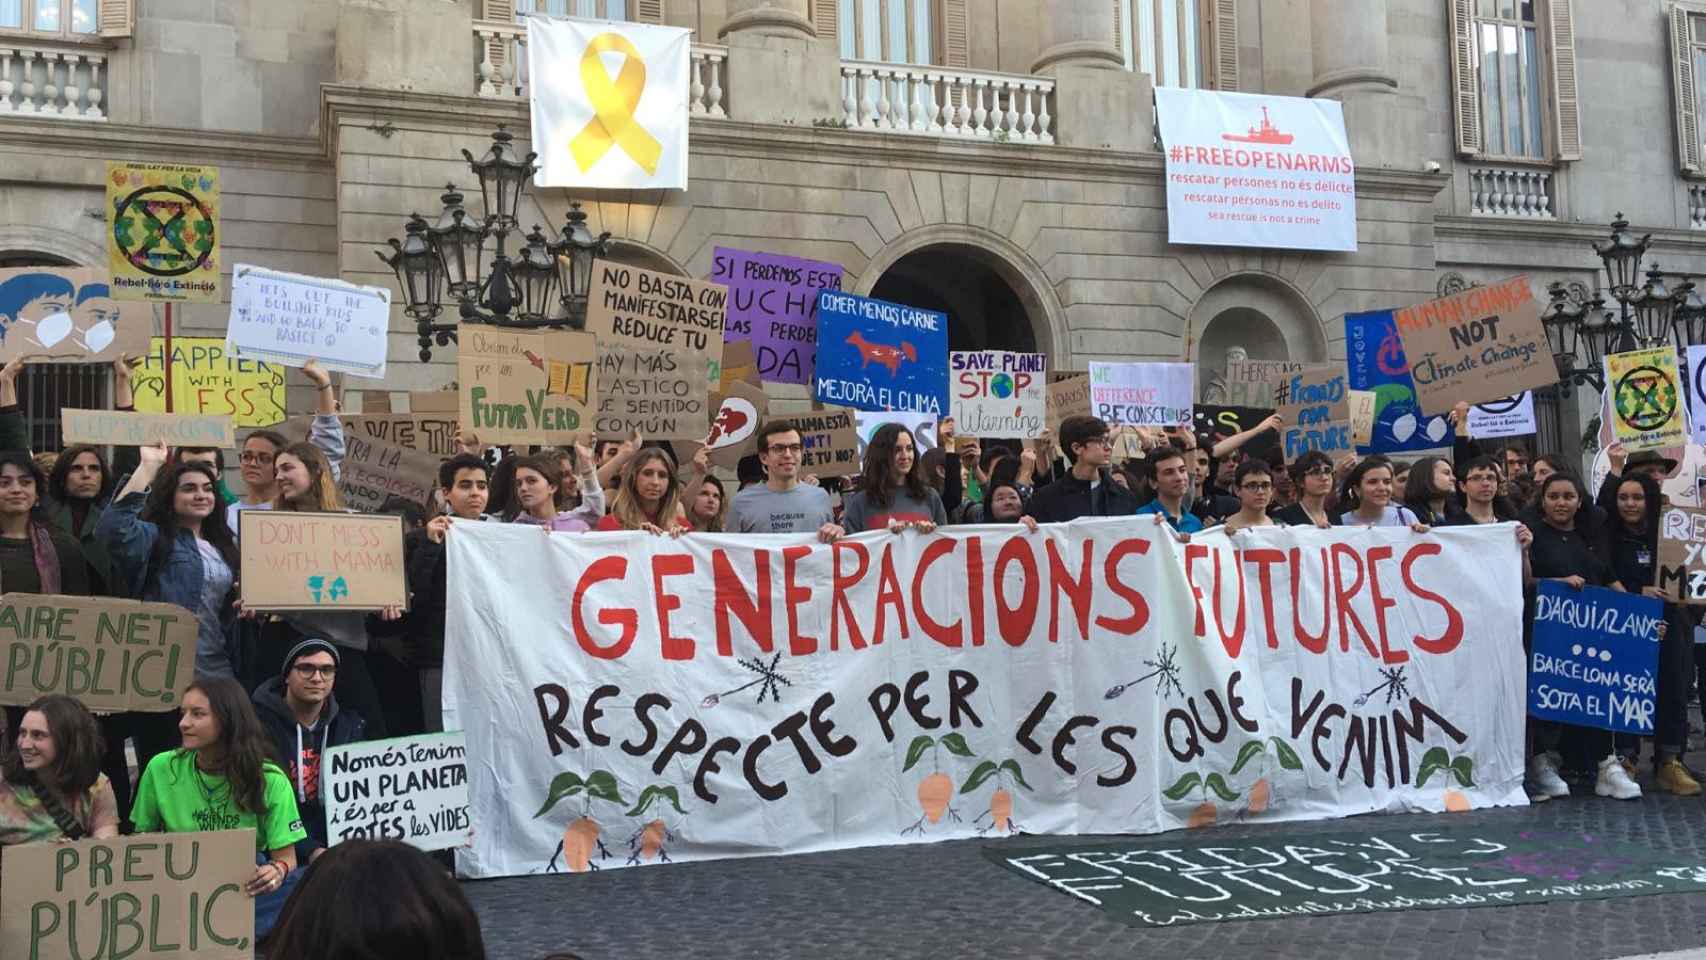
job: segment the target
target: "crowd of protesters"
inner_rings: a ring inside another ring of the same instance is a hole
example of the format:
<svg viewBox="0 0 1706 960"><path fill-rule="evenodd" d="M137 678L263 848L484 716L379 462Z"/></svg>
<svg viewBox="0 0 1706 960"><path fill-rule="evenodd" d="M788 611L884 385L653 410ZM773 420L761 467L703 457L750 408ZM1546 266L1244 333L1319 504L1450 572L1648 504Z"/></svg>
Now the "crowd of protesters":
<svg viewBox="0 0 1706 960"><path fill-rule="evenodd" d="M405 518L409 607L371 613L254 613L238 603L240 514L246 510L343 511L337 482L346 439L331 378L314 362L303 368L318 398L306 442L264 428L247 433L239 450L240 498L224 487L224 451L198 448L119 448L112 463L98 447L70 446L44 465L29 449L16 387L22 360L0 369L0 590L168 601L194 612L198 626L195 680L177 714L141 713L96 717L74 700L55 695L7 712L8 733L0 750L0 844L242 827L256 830L255 870L247 885L271 957L368 956L360 942L409 943L409 956L443 956L429 948L471 935L452 956L484 956L467 904L432 859L394 843L327 846L319 764L330 746L440 730L447 599L446 537L454 522L522 523L558 532L807 533L825 542L869 530L932 532L945 524L1040 524L1094 517L1147 516L1184 539L1219 526L1233 536L1254 527L1397 526L1426 535L1439 526L1515 522L1533 620L1533 585L1544 578L1654 595L1661 477L1676 466L1661 456L1610 451L1611 471L1595 495L1558 456L1533 459L1519 443L1486 452L1460 434L1451 456L1408 461L1308 452L1283 465L1272 442L1277 416L1233 436L1200 438L1186 429L1122 430L1088 416L1066 417L1057 431L1027 442L955 437L951 418L938 422L929 448L906 426L883 424L869 437L857 477L816 477L803 472L806 437L786 418L762 424L728 488L699 448L682 463L673 447L639 438L543 450L489 450L466 434L439 467L430 504L387 503ZM1634 799L1641 740L1551 723L1531 722L1527 790L1536 802L1578 791ZM1689 796L1701 789L1681 760L1688 744L1695 619L1685 608L1667 602L1651 759L1656 789ZM386 919L339 917L367 889L383 888L419 899ZM130 409L130 363L115 362L115 407Z"/></svg>

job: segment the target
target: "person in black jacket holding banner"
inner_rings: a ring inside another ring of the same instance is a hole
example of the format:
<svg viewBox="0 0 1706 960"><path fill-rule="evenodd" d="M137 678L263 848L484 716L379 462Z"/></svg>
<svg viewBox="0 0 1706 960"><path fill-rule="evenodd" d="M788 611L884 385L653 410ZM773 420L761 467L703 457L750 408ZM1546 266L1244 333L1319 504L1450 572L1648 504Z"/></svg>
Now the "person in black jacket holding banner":
<svg viewBox="0 0 1706 960"><path fill-rule="evenodd" d="M324 756L327 749L365 740L366 724L357 713L341 710L332 690L340 660L339 648L324 638L308 638L299 643L287 655L281 673L255 690L252 697L258 717L269 737L296 794L298 811L308 838L295 843L297 863L308 864L329 844L324 801Z"/></svg>
<svg viewBox="0 0 1706 960"><path fill-rule="evenodd" d="M1122 486L1112 481L1107 470L1112 451L1108 425L1098 418L1090 416L1074 416L1064 419L1060 429L1060 445L1072 464L1068 472L1047 485L1036 490L1026 508L1026 514L1040 523L1065 522L1085 516L1132 516L1138 505L1134 496Z"/></svg>

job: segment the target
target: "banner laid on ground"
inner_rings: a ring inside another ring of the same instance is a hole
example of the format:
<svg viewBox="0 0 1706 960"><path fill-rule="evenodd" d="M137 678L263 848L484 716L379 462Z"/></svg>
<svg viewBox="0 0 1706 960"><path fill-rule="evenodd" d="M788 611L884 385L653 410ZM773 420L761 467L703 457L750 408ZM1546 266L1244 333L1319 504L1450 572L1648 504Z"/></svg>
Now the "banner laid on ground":
<svg viewBox="0 0 1706 960"><path fill-rule="evenodd" d="M1663 604L1659 599L1596 587L1577 589L1548 578L1538 583L1529 680L1529 714L1539 719L1641 735L1653 734L1660 623L1664 623Z"/></svg>
<svg viewBox="0 0 1706 960"><path fill-rule="evenodd" d="M61 410L62 440L66 445L82 443L99 445L140 446L163 442L170 446L192 446L229 448L235 446L235 432L231 417L200 414L157 414L123 411L67 409Z"/></svg>
<svg viewBox="0 0 1706 960"><path fill-rule="evenodd" d="M711 279L727 286L729 293L728 316L725 338L730 342L749 341L762 379L773 383L811 384L816 360L818 293L823 290L841 291L844 271L839 264L781 255L716 247Z"/></svg>
<svg viewBox="0 0 1706 960"><path fill-rule="evenodd" d="M1706 444L1706 345L1689 345L1686 352L1684 377L1690 402L1690 420L1692 427L1692 441L1697 444Z"/></svg>
<svg viewBox="0 0 1706 960"><path fill-rule="evenodd" d="M211 337L174 337L172 354L173 398L177 413L229 416L236 427L270 427L286 418L285 368L272 363L238 358L227 351L224 339ZM136 411L147 413L165 413L164 337L152 337L143 363L133 370L132 383Z"/></svg>
<svg viewBox="0 0 1706 960"><path fill-rule="evenodd" d="M21 706L52 692L72 696L93 711L105 713L133 711L154 712L177 710L182 694L193 679L198 628L194 614L177 605L93 597L16 593L0 595L0 705Z"/></svg>
<svg viewBox="0 0 1706 960"><path fill-rule="evenodd" d="M1395 311L1395 318L1422 410L1431 414L1446 414L1459 402L1475 403L1555 384L1559 375L1540 318L1542 306L1527 276L1519 276L1485 287L1474 287L1469 290Z"/></svg>
<svg viewBox="0 0 1706 960"><path fill-rule="evenodd" d="M1450 424L1446 416L1424 416L1417 400L1409 365L1392 310L1347 314L1345 318L1348 383L1352 389L1367 390L1376 394L1375 417L1369 444L1362 452L1371 453L1411 452L1452 445Z"/></svg>
<svg viewBox="0 0 1706 960"><path fill-rule="evenodd" d="M7 880L0 888L0 953L9 959L67 960L85 957L141 957L246 960L254 956L255 905L243 888L255 875L255 831L251 829L209 832L165 833L67 843L26 843L0 847L0 870Z"/></svg>
<svg viewBox="0 0 1706 960"><path fill-rule="evenodd" d="M957 436L1034 439L1046 428L1045 354L1003 351L972 351L949 353L951 401Z"/></svg>
<svg viewBox="0 0 1706 960"><path fill-rule="evenodd" d="M1476 439L1492 439L1536 434L1537 428L1532 391L1525 391L1516 395L1495 400L1471 405L1468 414L1469 435Z"/></svg>
<svg viewBox="0 0 1706 960"><path fill-rule="evenodd" d="M240 511L241 597L244 609L279 611L376 611L391 606L407 609L408 595L404 572L403 527L401 516L261 510Z"/></svg>
<svg viewBox="0 0 1706 960"><path fill-rule="evenodd" d="M448 615L445 724L465 731L476 836L458 866L476 877L818 850L1012 833L1145 833L1221 821L1315 819L1375 811L1440 810L1522 803L1524 700L1520 558L1511 524L1434 531L1272 529L1200 534L1184 545L1142 518L1119 518L1046 526L1035 534L1007 526L947 527L933 535L868 533L827 545L808 535L549 535L507 524L456 524L447 541L455 590ZM1422 775L1437 764L1461 771L1465 780Z"/></svg>
<svg viewBox="0 0 1706 960"><path fill-rule="evenodd" d="M107 161L107 256L113 294L117 299L217 303L221 300L220 267L220 175L217 167Z"/></svg>
<svg viewBox="0 0 1706 960"><path fill-rule="evenodd" d="M327 749L323 762L326 773L325 802L328 844L333 846L348 839L399 840L425 850L448 849L466 844L472 833L468 799L465 747L461 733L449 732L350 744Z"/></svg>
<svg viewBox="0 0 1706 960"><path fill-rule="evenodd" d="M947 317L944 313L828 290L819 293L818 320L818 350L814 397L821 402L874 412L901 411L946 415L948 406L947 345Z"/></svg>
<svg viewBox="0 0 1706 960"><path fill-rule="evenodd" d="M145 351L153 326L153 307L144 303L118 300L113 296L108 275L104 270L42 266L0 270L0 364L20 356L64 362L108 362L125 354L140 355Z"/></svg>
<svg viewBox="0 0 1706 960"><path fill-rule="evenodd" d="M1166 159L1169 243L1353 252L1357 249L1355 169L1345 130L1342 105L1336 101L1223 92L1172 87L1155 88L1157 119Z"/></svg>
<svg viewBox="0 0 1706 960"><path fill-rule="evenodd" d="M1679 602L1697 605L1706 604L1706 509L1667 505L1661 515L1658 564L1656 584L1666 595Z"/></svg>
<svg viewBox="0 0 1706 960"><path fill-rule="evenodd" d="M691 30L627 22L532 16L526 18L533 151L539 152L535 185L544 187L640 189L686 189L688 180L689 90Z"/></svg>
<svg viewBox="0 0 1706 960"><path fill-rule="evenodd" d="M299 367L316 358L326 370L377 379L385 377L391 296L387 289L239 264L233 268L231 308L226 340L235 356Z"/></svg>
<svg viewBox="0 0 1706 960"><path fill-rule="evenodd" d="M1091 414L1110 424L1156 429L1175 426L1188 426L1192 423L1194 366L1186 363L1113 363L1091 362L1089 366Z"/></svg>
<svg viewBox="0 0 1706 960"><path fill-rule="evenodd" d="M1667 345L1656 348L1607 355L1604 359L1607 402L1614 438L1631 452L1684 445L1690 438L1684 394L1675 350Z"/></svg>
<svg viewBox="0 0 1706 960"><path fill-rule="evenodd" d="M458 373L461 395L459 422L487 443L567 444L583 436L601 395L594 365L598 358L597 338L590 333L571 331L534 332L472 327L459 338Z"/></svg>
<svg viewBox="0 0 1706 960"><path fill-rule="evenodd" d="M1345 369L1333 364L1312 364L1282 377L1276 387L1276 408L1283 421L1281 431L1282 451L1288 463L1309 450L1319 450L1334 456L1353 450L1353 433Z"/></svg>

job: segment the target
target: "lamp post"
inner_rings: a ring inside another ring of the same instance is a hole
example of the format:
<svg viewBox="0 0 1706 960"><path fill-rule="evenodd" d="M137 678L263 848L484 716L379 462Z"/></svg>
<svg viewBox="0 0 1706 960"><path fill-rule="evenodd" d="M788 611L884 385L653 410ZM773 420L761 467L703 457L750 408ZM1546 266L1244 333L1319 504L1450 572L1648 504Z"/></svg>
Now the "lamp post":
<svg viewBox="0 0 1706 960"><path fill-rule="evenodd" d="M1608 241L1592 245L1604 264L1607 289L1619 308L1611 313L1598 290L1590 298L1573 294L1562 281L1548 285L1550 300L1541 317L1560 376L1560 389L1567 394L1572 386L1591 386L1598 394L1605 390L1603 362L1607 354L1661 346L1668 338L1680 350L1690 343L1699 343L1706 332L1706 302L1691 281L1667 278L1655 263L1642 274L1642 262L1651 243L1651 234L1638 237L1629 232L1629 224L1619 212Z"/></svg>
<svg viewBox="0 0 1706 960"><path fill-rule="evenodd" d="M442 210L434 222L414 213L406 223L404 240L388 240L392 252L377 254L394 271L405 303L404 313L416 322L421 361L430 361L434 342L441 348L457 341L459 324L479 324L524 329L584 327L594 261L608 254L609 231L593 236L578 203L573 202L559 236L550 239L536 224L514 260L508 250L510 235L519 229L519 205L536 170L535 153L517 154L512 135L499 125L486 152L478 160L465 148L462 153L478 183L485 216L479 219L466 210L463 194L450 184L441 198ZM457 302L456 320L445 322L443 304L446 295ZM492 258L486 266L487 247Z"/></svg>

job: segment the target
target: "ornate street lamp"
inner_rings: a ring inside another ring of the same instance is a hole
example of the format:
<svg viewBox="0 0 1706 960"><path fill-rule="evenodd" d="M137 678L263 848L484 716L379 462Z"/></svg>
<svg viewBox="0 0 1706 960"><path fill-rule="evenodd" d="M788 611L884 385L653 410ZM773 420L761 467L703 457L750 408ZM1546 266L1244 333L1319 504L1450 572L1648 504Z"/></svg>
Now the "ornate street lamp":
<svg viewBox="0 0 1706 960"><path fill-rule="evenodd" d="M458 298L477 294L481 285L481 274L485 243L491 235L491 225L469 215L463 205L464 196L450 183L441 197L443 209L438 219L428 230L428 239L443 264L449 294Z"/></svg>
<svg viewBox="0 0 1706 960"><path fill-rule="evenodd" d="M492 136L492 144L478 161L466 148L461 151L479 181L484 208L490 217L495 218L499 229L505 231L516 229L520 199L537 168L534 162L538 153L530 152L524 157L518 157L513 142L514 137L500 124Z"/></svg>
<svg viewBox="0 0 1706 960"><path fill-rule="evenodd" d="M1605 244L1594 244L1594 249L1603 261L1610 290L1615 298L1622 300L1635 288L1639 281L1641 262L1651 242L1651 233L1638 238L1628 231L1629 224L1620 211L1611 226L1612 236Z"/></svg>
<svg viewBox="0 0 1706 960"><path fill-rule="evenodd" d="M1676 296L1666 284L1663 274L1656 263L1647 272L1647 282L1630 296L1628 302L1633 311L1636 323L1634 331L1637 340L1645 344L1655 345L1670 338L1672 317L1678 304Z"/></svg>
<svg viewBox="0 0 1706 960"><path fill-rule="evenodd" d="M441 287L444 279L443 262L428 239L429 224L415 213L406 224L404 240L400 242L394 238L388 241L394 252L388 257L382 253L377 254L394 272L404 297L406 315L416 321L421 360L430 360L430 344L435 336L442 347L454 338L454 325L434 323L441 313Z"/></svg>
<svg viewBox="0 0 1706 960"><path fill-rule="evenodd" d="M548 242L539 224L526 237L527 245L512 270L522 294L520 316L523 321L538 324L560 319L561 302L553 296L558 274L558 259L548 248Z"/></svg>
<svg viewBox="0 0 1706 960"><path fill-rule="evenodd" d="M1679 304L1672 322L1672 330L1677 350L1684 351L1689 344L1706 344L1706 301L1693 281L1688 281L1678 288Z"/></svg>
<svg viewBox="0 0 1706 960"><path fill-rule="evenodd" d="M593 263L607 255L610 232L604 232L594 238L586 224L587 216L578 202L571 202L560 237L550 248L557 257L562 310L570 325L578 329L584 328L593 270Z"/></svg>

